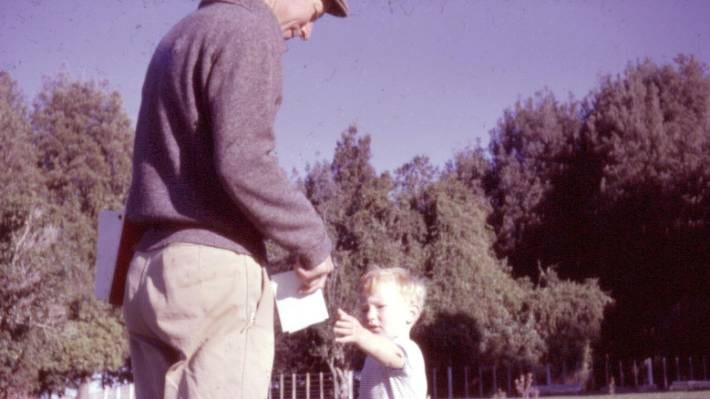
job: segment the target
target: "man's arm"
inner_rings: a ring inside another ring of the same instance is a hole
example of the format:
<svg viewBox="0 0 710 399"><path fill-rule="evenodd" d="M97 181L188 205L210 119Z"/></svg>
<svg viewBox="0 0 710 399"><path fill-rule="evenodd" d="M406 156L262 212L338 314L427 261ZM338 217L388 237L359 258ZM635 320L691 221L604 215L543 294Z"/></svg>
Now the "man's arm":
<svg viewBox="0 0 710 399"><path fill-rule="evenodd" d="M335 343L353 343L366 353L374 358L386 367L400 369L405 366L405 355L400 347L387 337L377 335L364 328L357 319L340 309L338 309L338 319L333 330L336 336Z"/></svg>
<svg viewBox="0 0 710 399"><path fill-rule="evenodd" d="M262 26L241 26L237 25L233 33L225 32L219 39L219 51L210 58L210 70L206 93L210 127L213 134L215 167L224 189L240 209L263 234L297 256L303 269L310 270L318 267L329 272L333 262L328 261L331 245L324 224L309 201L289 180L273 154L275 144L273 130L273 124L281 91L281 52L282 38L273 36L271 31ZM311 285L311 277L305 277L304 282Z"/></svg>

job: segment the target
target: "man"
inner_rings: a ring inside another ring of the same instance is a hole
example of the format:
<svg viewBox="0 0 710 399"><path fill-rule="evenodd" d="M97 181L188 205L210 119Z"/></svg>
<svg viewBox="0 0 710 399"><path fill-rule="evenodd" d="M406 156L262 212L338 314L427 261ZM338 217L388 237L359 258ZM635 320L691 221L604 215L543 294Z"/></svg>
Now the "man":
<svg viewBox="0 0 710 399"><path fill-rule="evenodd" d="M133 174L126 214L129 221L145 230L128 271L123 309L128 331L137 398L266 398L274 353L273 320L273 300L265 270L264 240L270 238L291 252L295 271L301 280L303 293L323 287L333 265L330 255L331 245L322 221L306 198L292 186L272 154L274 143L273 123L281 100L281 56L285 49L283 39L310 37L314 22L325 13L343 17L349 12L345 0L202 0L198 9L176 24L158 45L146 74L134 145Z"/></svg>

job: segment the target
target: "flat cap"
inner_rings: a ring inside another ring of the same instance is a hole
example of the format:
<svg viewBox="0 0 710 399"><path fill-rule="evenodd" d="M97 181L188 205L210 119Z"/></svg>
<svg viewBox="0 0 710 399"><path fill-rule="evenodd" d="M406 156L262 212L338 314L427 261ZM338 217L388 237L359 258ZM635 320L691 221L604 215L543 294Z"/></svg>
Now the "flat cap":
<svg viewBox="0 0 710 399"><path fill-rule="evenodd" d="M331 0L329 6L326 11L326 13L339 17L347 17L349 10L346 0Z"/></svg>

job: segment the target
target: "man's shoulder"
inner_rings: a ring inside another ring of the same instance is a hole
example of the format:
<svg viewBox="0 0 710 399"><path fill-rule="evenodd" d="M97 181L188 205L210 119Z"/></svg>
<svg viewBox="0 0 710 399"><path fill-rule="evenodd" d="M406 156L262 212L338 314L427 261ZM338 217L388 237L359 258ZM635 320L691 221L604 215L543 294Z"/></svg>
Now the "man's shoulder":
<svg viewBox="0 0 710 399"><path fill-rule="evenodd" d="M162 39L159 48L173 52L183 52L187 48L202 47L216 53L229 49L236 51L250 51L245 48L269 48L280 50L284 46L279 25L273 13L265 4L259 6L255 3L235 0L235 2L215 2L202 5L179 21L170 30ZM280 54L277 50L274 54Z"/></svg>
<svg viewBox="0 0 710 399"><path fill-rule="evenodd" d="M207 29L215 31L250 31L262 34L273 33L273 29L278 28L278 23L273 13L263 0L232 0L230 1L210 2L202 5L187 17L188 21L202 25Z"/></svg>

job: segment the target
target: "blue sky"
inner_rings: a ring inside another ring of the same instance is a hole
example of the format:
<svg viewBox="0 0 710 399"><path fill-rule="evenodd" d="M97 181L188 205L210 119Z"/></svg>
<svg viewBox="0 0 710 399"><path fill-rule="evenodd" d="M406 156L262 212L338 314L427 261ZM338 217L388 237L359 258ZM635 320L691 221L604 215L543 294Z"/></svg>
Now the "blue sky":
<svg viewBox="0 0 710 399"><path fill-rule="evenodd" d="M284 102L276 123L277 151L282 166L302 172L306 163L330 158L341 131L353 123L372 137L373 164L379 171L392 170L418 155L427 155L435 165L443 165L459 148L488 142L489 133L506 108L546 87L560 99L585 97L603 75L621 73L627 64L647 57L658 63L669 63L679 53L691 54L710 65L710 1L702 0L388 0L350 0L352 15L345 19L326 17L319 21L309 42L290 41L284 59ZM135 121L144 73L153 48L170 26L197 6L196 0L2 0L0 6L0 68L8 71L17 80L29 101L38 93L44 76L53 76L62 70L79 79L107 80L110 87L121 92L128 116Z"/></svg>

